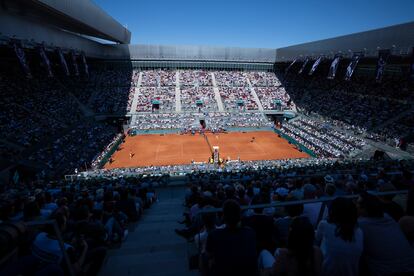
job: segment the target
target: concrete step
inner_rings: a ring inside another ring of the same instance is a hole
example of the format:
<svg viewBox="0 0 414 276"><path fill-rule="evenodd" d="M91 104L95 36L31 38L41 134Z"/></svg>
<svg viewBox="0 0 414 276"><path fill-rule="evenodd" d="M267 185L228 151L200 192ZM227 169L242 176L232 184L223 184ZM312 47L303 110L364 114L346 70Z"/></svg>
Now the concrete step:
<svg viewBox="0 0 414 276"><path fill-rule="evenodd" d="M143 216L137 223L134 231L129 234L128 238L119 249L111 250L101 272L101 275L147 275L151 276L188 275L199 275L197 271L189 271L188 267L187 244L185 240L175 234L174 229L183 227L176 221L181 218L184 208L182 204L184 198L184 187L171 187L167 188L159 189L158 193L159 201L145 211Z"/></svg>

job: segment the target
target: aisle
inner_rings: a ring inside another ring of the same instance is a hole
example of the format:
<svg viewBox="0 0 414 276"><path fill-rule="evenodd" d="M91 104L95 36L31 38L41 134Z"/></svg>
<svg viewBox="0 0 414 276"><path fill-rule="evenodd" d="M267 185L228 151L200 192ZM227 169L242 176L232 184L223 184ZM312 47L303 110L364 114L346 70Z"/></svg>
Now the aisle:
<svg viewBox="0 0 414 276"><path fill-rule="evenodd" d="M119 276L124 275L160 276L187 275L198 275L197 271L188 272L187 249L185 240L175 234L174 229L182 227L177 222L181 215L184 208L182 204L184 197L184 187L178 187L176 188L166 188L158 190L159 196L159 202L155 203L150 209L145 210L145 214L138 222L134 232L130 233L126 242L124 242L120 249L111 250L100 275L104 276L115 275Z"/></svg>

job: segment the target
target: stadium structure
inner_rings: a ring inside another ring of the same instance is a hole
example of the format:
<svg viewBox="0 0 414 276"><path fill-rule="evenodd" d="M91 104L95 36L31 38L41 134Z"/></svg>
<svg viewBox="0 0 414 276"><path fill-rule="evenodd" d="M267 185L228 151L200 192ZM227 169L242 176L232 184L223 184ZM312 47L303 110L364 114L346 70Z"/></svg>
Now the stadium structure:
<svg viewBox="0 0 414 276"><path fill-rule="evenodd" d="M44 212L43 221L34 220L26 210L51 198L61 207L67 202L84 206L74 196L93 198L97 202L122 202L124 195L139 199L135 212L122 209L127 217L120 225L127 228L125 220L136 221L145 208L144 219L151 218L151 212L160 217L167 216L167 222L159 225L145 224L148 228L137 241L132 237L118 249L112 249L107 257L87 267L92 276L100 270L105 275L134 273L144 275L194 275L187 268L187 258L192 265L194 257L202 253L190 249L194 244L181 241L169 245L170 236L162 231L175 226L171 219L180 215L181 205L177 203L178 186L199 184L196 189L206 197L219 193L233 189L241 203L245 190L267 192L268 200L254 201L267 209L282 207L285 196L308 185L324 194L326 186L333 186L352 197L363 190L406 195L412 181L414 149L414 22L276 49L170 45L132 45L130 31L89 0L39 0L17 1L1 0L0 5L0 74L1 102L0 175L3 202L0 221L10 224L0 224L1 260L0 268L9 271L24 255L19 237L44 225L55 225L54 232L61 233L59 220L46 220L53 212ZM327 201L316 195L310 199L305 197L296 198L318 204L320 210L313 222L314 227L323 218ZM63 249L60 258L66 266L62 273L75 275L76 269ZM24 216L25 224L12 226L8 220L17 216L19 210ZM167 201L150 208L157 195ZM375 184L373 180L387 182L388 191ZM37 257L41 255L35 239L32 247ZM414 265L406 269L391 272L414 272ZM191 234L196 234L202 225L193 226ZM213 208L205 213L215 213L223 210ZM146 246L145 240L154 240L152 246ZM107 191L118 195L108 199ZM123 231L114 238L118 243ZM151 259L158 258L161 268ZM13 242L6 242L9 233ZM65 242L57 233L57 240Z"/></svg>

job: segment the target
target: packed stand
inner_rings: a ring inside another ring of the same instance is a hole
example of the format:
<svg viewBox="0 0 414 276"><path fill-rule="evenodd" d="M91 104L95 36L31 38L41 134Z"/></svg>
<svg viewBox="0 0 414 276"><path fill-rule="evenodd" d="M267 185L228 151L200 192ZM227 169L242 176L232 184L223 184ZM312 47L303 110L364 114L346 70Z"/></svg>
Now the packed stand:
<svg viewBox="0 0 414 276"><path fill-rule="evenodd" d="M40 76L35 75L33 79L28 79L21 75L20 70L16 65L6 63L0 73L0 90L1 92L0 103L2 107L0 111L0 130L2 134L2 140L0 148L1 157L8 161L18 159L23 152L30 151L32 147L41 145L45 141L57 136L75 123L82 115L77 102L74 97L69 94L63 89L56 79L50 79L44 78L40 81Z"/></svg>
<svg viewBox="0 0 414 276"><path fill-rule="evenodd" d="M230 111L251 110L258 110L258 106L256 102L251 93L250 88L246 87L228 87L224 86L219 88L219 90L225 109Z"/></svg>
<svg viewBox="0 0 414 276"><path fill-rule="evenodd" d="M0 227L3 238L8 233L12 234L13 243L6 242L2 239L2 258L17 247L19 251L18 257L11 259L7 264L2 266L0 274L5 275L70 275L71 268L75 275L97 275L105 259L108 249L121 244L127 239L129 227L138 220L145 209L150 207L157 199L153 184L163 182L165 178L155 177L143 179L136 178L119 181L96 180L84 182L64 183L23 182L2 188L0 216ZM47 220L54 220L61 234L69 261L72 265L68 266L58 242L59 236L51 225L43 225ZM31 227L20 224L22 221L26 223L36 223L40 225ZM19 232L8 232L18 228Z"/></svg>
<svg viewBox="0 0 414 276"><path fill-rule="evenodd" d="M208 112L204 113L173 113L169 114L165 113L155 114L138 114L135 116L135 120L131 125L131 130L145 130L168 129L178 129L184 131L194 129L198 131L201 127L199 119L205 120L206 124L206 130L219 131L227 130L230 128L239 128L252 127L256 128L265 127L272 127L273 123L266 118L266 116L260 113L249 112L241 113L217 112Z"/></svg>
<svg viewBox="0 0 414 276"><path fill-rule="evenodd" d="M257 71L259 72L246 72L245 74L246 76L250 81L253 87L276 87L281 86L281 83L277 76L272 72L263 72Z"/></svg>
<svg viewBox="0 0 414 276"><path fill-rule="evenodd" d="M175 87L140 87L139 90L137 100L137 107L136 112L148 112L152 111L167 112L175 112ZM158 108L154 109L154 104L159 104Z"/></svg>
<svg viewBox="0 0 414 276"><path fill-rule="evenodd" d="M265 110L279 110L294 109L295 105L290 98L286 91L284 87L255 87L255 91L262 105Z"/></svg>
<svg viewBox="0 0 414 276"><path fill-rule="evenodd" d="M216 71L212 73L214 74L217 86L222 87L220 86L235 87L244 87L248 86L248 84L244 73L240 71Z"/></svg>
<svg viewBox="0 0 414 276"><path fill-rule="evenodd" d="M95 91L87 103L96 113L109 113L124 114L130 111L135 91L135 87L138 81L139 73L138 71L130 69L115 69L111 70L106 70L98 71L95 73L100 75L94 78L98 80L95 87L94 86Z"/></svg>
<svg viewBox="0 0 414 276"><path fill-rule="evenodd" d="M180 77L180 86L213 86L211 74L209 71L203 70L181 70L179 71Z"/></svg>
<svg viewBox="0 0 414 276"><path fill-rule="evenodd" d="M185 86L181 88L181 101L182 111L218 111L218 106L216 101L214 92L212 87L194 86L196 87Z"/></svg>
<svg viewBox="0 0 414 276"><path fill-rule="evenodd" d="M125 136L124 134L118 134L112 139L102 152L96 155L91 163L91 169L97 169L104 165L103 163L108 156L117 144L121 141L122 141Z"/></svg>
<svg viewBox="0 0 414 276"><path fill-rule="evenodd" d="M290 74L283 84L289 94L295 101L300 110L306 113L316 113L330 120L340 122L347 128L353 131L359 132L369 138L395 144L394 140L408 135L411 131L405 127L399 125L404 124L405 120L398 120L381 129L381 125L403 112L408 112L413 106L409 103L412 99L412 86L406 79L393 76L385 76L381 83L376 83L373 79L356 74L351 81L335 80L327 80L325 76L316 76L311 79L307 76Z"/></svg>
<svg viewBox="0 0 414 276"><path fill-rule="evenodd" d="M170 70L165 70L159 69L157 70L146 70L142 71L142 75L141 86L144 87L152 87L171 86L175 86L176 84L176 71Z"/></svg>
<svg viewBox="0 0 414 276"><path fill-rule="evenodd" d="M89 122L83 122L62 133L54 140L49 142L44 146L35 150L26 157L30 162L36 162L40 167L39 177L54 177L58 178L65 174L71 174L75 172L91 168L91 163L96 155L104 151L106 146L110 143L116 134L116 131L114 127L104 123L100 124L93 121Z"/></svg>
<svg viewBox="0 0 414 276"><path fill-rule="evenodd" d="M413 164L392 162L388 163L377 163L371 162L348 167L348 171L338 172L339 165L326 175L315 167L314 171L305 168L296 170L296 175L273 170L256 172L222 173L194 173L190 179L191 186L185 197L185 203L188 208L181 223L186 225L184 229L176 229L176 233L194 243L197 248L190 260L197 259L197 266L204 275L227 275L235 273L239 275L395 275L409 275L414 272L413 228L414 224L414 191ZM372 193L391 192L409 188L408 200L405 195L376 195ZM286 204L276 207L252 207L258 204ZM319 219L322 202L318 200L327 200L326 208ZM309 203L299 203L298 200L317 200ZM343 197L348 195L355 195L355 200ZM212 208L223 208L221 212L213 211Z"/></svg>
<svg viewBox="0 0 414 276"><path fill-rule="evenodd" d="M299 139L299 142L303 143L310 147L314 151L318 153L318 156L335 157L337 158L349 156L354 151L362 149L365 144L364 140L338 131L320 122L302 117L283 124L281 131L294 139Z"/></svg>

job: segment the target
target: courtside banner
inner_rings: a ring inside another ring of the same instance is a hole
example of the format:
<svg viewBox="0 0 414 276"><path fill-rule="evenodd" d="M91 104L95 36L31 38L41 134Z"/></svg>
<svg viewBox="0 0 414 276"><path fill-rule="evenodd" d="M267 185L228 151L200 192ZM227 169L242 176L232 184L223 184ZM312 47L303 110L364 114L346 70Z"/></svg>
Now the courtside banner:
<svg viewBox="0 0 414 276"><path fill-rule="evenodd" d="M354 53L351 61L348 66L346 70L345 77L344 79L348 81L351 80L352 74L353 76L354 71L357 66L360 59L362 55L361 53Z"/></svg>
<svg viewBox="0 0 414 276"><path fill-rule="evenodd" d="M285 73L286 75L288 73L292 66L296 63L297 59L294 59L290 65L286 68Z"/></svg>
<svg viewBox="0 0 414 276"><path fill-rule="evenodd" d="M76 55L74 51L71 51L71 56L73 68L74 68L75 76L79 76L79 71L76 59Z"/></svg>
<svg viewBox="0 0 414 276"><path fill-rule="evenodd" d="M31 70L30 69L27 63L25 53L24 51L17 42L12 44L16 55L27 78L32 78Z"/></svg>
<svg viewBox="0 0 414 276"><path fill-rule="evenodd" d="M48 58L43 45L40 45L38 48L39 54L43 63L46 68L48 75L49 78L53 77L53 71L52 73L50 62Z"/></svg>
<svg viewBox="0 0 414 276"><path fill-rule="evenodd" d="M330 68L328 74L328 79L334 79L336 75L337 70L341 57L340 55L335 55L335 56L330 66Z"/></svg>
<svg viewBox="0 0 414 276"><path fill-rule="evenodd" d="M309 75L313 75L313 73L314 73L321 62L322 61L322 57L319 57L313 64L308 74Z"/></svg>
<svg viewBox="0 0 414 276"><path fill-rule="evenodd" d="M84 52L83 54L83 51L81 55L83 64L85 74L87 75L85 76L89 76L89 74L88 65L86 59Z"/></svg>
<svg viewBox="0 0 414 276"><path fill-rule="evenodd" d="M309 58L306 58L302 66L298 72L298 74L302 74L302 73L304 70L306 66L309 61Z"/></svg>
<svg viewBox="0 0 414 276"><path fill-rule="evenodd" d="M66 76L69 76L70 75L68 67L66 61L62 52L60 48L57 48L57 51L61 65Z"/></svg>
<svg viewBox="0 0 414 276"><path fill-rule="evenodd" d="M376 82L381 82L384 72L385 66L387 62L390 55L390 51L389 49L387 50L380 50L378 54L378 60L376 70Z"/></svg>

